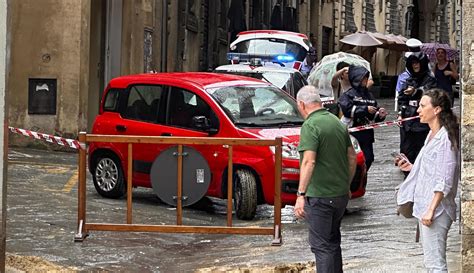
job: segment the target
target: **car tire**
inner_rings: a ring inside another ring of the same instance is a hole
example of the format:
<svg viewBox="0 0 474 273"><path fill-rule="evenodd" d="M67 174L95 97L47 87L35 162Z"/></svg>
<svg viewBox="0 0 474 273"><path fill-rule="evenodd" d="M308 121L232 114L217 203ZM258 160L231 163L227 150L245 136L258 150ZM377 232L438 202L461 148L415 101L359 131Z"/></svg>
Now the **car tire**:
<svg viewBox="0 0 474 273"><path fill-rule="evenodd" d="M249 170L244 169L240 169L235 172L234 177L234 202L235 212L238 219L245 220L252 220L256 214L257 204L257 189L256 180L254 174Z"/></svg>
<svg viewBox="0 0 474 273"><path fill-rule="evenodd" d="M126 186L124 175L120 161L116 156L108 153L100 155L96 158L94 168L92 174L93 178L93 182L96 190L101 196L109 198L120 198L125 194Z"/></svg>

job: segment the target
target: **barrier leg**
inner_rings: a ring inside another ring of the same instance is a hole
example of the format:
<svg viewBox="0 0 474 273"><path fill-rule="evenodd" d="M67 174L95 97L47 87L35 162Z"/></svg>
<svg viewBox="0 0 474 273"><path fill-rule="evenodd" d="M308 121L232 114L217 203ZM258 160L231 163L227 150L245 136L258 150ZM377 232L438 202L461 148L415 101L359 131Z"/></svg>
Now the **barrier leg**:
<svg viewBox="0 0 474 273"><path fill-rule="evenodd" d="M274 246L281 246L282 242L281 231L281 176L282 154L282 139L280 138L275 139L280 142L275 147L275 185L274 208L274 238L271 245Z"/></svg>
<svg viewBox="0 0 474 273"><path fill-rule="evenodd" d="M86 212L86 176L85 178L86 172L86 149L79 149L79 156L78 177L79 181L78 186L78 230L74 237L74 241L78 242L82 242L87 236L87 232L84 228L85 224ZM86 134L84 132L80 132L79 137L79 142L85 143L86 138Z"/></svg>
<svg viewBox="0 0 474 273"><path fill-rule="evenodd" d="M228 227L232 227L232 217L233 205L232 201L233 197L233 165L232 161L233 153L233 147L229 145L228 148L228 164L227 191L227 225Z"/></svg>

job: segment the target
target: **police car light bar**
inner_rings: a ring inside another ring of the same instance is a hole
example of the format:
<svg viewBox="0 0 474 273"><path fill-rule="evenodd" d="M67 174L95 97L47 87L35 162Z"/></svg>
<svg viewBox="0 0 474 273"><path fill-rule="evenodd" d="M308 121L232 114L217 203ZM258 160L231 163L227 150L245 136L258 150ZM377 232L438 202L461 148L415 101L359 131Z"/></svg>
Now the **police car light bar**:
<svg viewBox="0 0 474 273"><path fill-rule="evenodd" d="M262 61L271 62L277 62L281 63L290 62L294 62L295 60L296 59L292 56L287 54L261 54L241 53L227 53L227 59L232 62L249 61L252 59L258 58L262 60Z"/></svg>

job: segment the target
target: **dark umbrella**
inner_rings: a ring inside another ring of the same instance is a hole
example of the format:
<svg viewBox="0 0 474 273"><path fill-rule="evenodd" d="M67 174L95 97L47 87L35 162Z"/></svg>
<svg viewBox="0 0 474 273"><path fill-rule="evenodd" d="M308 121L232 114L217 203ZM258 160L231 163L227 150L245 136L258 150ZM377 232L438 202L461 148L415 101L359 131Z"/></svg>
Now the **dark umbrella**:
<svg viewBox="0 0 474 273"><path fill-rule="evenodd" d="M376 32L371 32L372 36L373 36L383 43L380 45L378 47L390 50L401 51L408 51L408 47L406 44L407 38L404 37L400 35L386 34L384 34Z"/></svg>

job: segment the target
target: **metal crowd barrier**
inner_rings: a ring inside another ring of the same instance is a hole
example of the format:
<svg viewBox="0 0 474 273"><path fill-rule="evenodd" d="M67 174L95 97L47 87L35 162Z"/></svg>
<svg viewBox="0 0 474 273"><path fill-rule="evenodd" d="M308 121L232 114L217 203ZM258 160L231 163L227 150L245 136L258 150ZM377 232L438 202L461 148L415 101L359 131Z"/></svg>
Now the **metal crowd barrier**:
<svg viewBox="0 0 474 273"><path fill-rule="evenodd" d="M118 231L141 232L186 233L229 234L252 235L273 235L272 245L280 246L282 242L281 233L281 200L282 138L277 138L273 140L251 139L227 138L195 138L173 137L136 136L94 135L81 132L79 136L79 141L86 144L90 142L105 142L128 143L127 190L127 211L125 224L105 223L87 223L86 218L86 149L79 149L79 161L78 172L79 176L78 191L78 231L75 235L75 241L82 242L88 235L89 231ZM183 160L182 155L183 145L226 145L228 150L227 205L227 226L187 226L182 224L182 180ZM133 165L132 156L134 143L147 144L173 144L178 145L178 163L176 225L156 225L136 224L132 223L132 181ZM233 185L232 181L233 167L232 157L233 153L233 147L238 145L259 146L275 146L275 169L274 222L272 227L232 227L232 196Z"/></svg>

